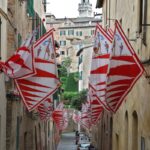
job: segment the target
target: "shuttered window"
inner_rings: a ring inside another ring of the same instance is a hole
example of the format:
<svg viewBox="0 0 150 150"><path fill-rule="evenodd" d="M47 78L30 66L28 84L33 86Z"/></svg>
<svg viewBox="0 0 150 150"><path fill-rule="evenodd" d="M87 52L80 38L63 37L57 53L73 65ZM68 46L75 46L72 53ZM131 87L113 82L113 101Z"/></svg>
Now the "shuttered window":
<svg viewBox="0 0 150 150"><path fill-rule="evenodd" d="M33 0L27 0L27 12L29 16L30 17L34 17L34 6L33 8L34 5Z"/></svg>
<svg viewBox="0 0 150 150"><path fill-rule="evenodd" d="M20 34L18 34L18 48L21 46L22 42L22 38Z"/></svg>
<svg viewBox="0 0 150 150"><path fill-rule="evenodd" d="M140 16L139 21L139 33L142 33L143 35L143 42L146 46L146 39L147 25L146 27L147 21L147 0L140 0L140 11L139 18Z"/></svg>

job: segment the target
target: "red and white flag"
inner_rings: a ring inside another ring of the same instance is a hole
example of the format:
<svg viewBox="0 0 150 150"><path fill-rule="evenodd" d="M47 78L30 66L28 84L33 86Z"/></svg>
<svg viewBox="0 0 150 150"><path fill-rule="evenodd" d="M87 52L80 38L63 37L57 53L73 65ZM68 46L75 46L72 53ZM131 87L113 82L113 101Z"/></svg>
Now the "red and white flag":
<svg viewBox="0 0 150 150"><path fill-rule="evenodd" d="M54 111L53 110L52 117L53 119L56 125L56 126L59 130L63 130L67 128L68 124L68 113L64 108L64 104L62 103L60 103Z"/></svg>
<svg viewBox="0 0 150 150"><path fill-rule="evenodd" d="M139 60L131 45L125 35L118 21L116 21L115 24L115 29L114 40L112 56L111 57L109 67L109 72L107 80L106 99L107 103L113 112L116 112L119 107L126 96L132 88L136 82L140 77L142 74L144 70L144 69Z"/></svg>
<svg viewBox="0 0 150 150"><path fill-rule="evenodd" d="M55 122L56 126L59 130L61 130L64 124L63 117L63 111L61 110L54 110L52 114L53 121Z"/></svg>
<svg viewBox="0 0 150 150"><path fill-rule="evenodd" d="M109 29L108 27L107 32L112 39L113 39L114 35L114 31L110 28Z"/></svg>
<svg viewBox="0 0 150 150"><path fill-rule="evenodd" d="M14 55L9 58L5 63L0 62L1 67L4 73L10 77L10 78L17 79L21 79L26 78L35 74L34 60L33 51L33 43L35 40L35 31L33 31L33 33L28 36L26 40L25 40L20 48L16 51Z"/></svg>
<svg viewBox="0 0 150 150"><path fill-rule="evenodd" d="M103 29L101 25L97 24L95 34L95 44L93 50L93 54L91 68L90 77L89 79L90 87L92 87L95 92L97 97L105 109L111 110L109 109L106 103L106 93L107 81L107 77L109 69L110 56L112 48L111 46L112 44L112 39L105 30L106 29Z"/></svg>
<svg viewBox="0 0 150 150"><path fill-rule="evenodd" d="M87 101L85 104L82 104L82 110L81 115L79 121L80 125L85 128L90 129L92 125L91 118L91 110L90 105Z"/></svg>
<svg viewBox="0 0 150 150"><path fill-rule="evenodd" d="M79 123L80 118L79 114L77 114L74 112L72 116L72 120L77 124Z"/></svg>
<svg viewBox="0 0 150 150"><path fill-rule="evenodd" d="M97 124L97 123L101 117L102 113L104 109L102 104L101 103L98 99L95 92L92 88L89 87L90 91L89 89L89 94L88 99L89 97L88 101L90 105L91 111L91 121L93 125Z"/></svg>
<svg viewBox="0 0 150 150"><path fill-rule="evenodd" d="M48 32L42 37L34 44L34 50L35 64L36 74L27 78L23 79L19 79L15 80L15 82L22 98L24 103L29 111L33 110L34 109L41 103L45 100L57 90L60 84L59 81L57 74L57 68L55 56L55 48L53 36L53 30L51 30Z"/></svg>
<svg viewBox="0 0 150 150"><path fill-rule="evenodd" d="M50 98L48 98L40 104L37 108L38 111L40 116L41 120L46 120L50 119L51 116L54 109L53 108L53 101L51 96Z"/></svg>
<svg viewBox="0 0 150 150"><path fill-rule="evenodd" d="M64 109L63 112L63 119L64 123L62 127L62 130L65 130L68 126L68 121L69 123L68 116L68 111Z"/></svg>

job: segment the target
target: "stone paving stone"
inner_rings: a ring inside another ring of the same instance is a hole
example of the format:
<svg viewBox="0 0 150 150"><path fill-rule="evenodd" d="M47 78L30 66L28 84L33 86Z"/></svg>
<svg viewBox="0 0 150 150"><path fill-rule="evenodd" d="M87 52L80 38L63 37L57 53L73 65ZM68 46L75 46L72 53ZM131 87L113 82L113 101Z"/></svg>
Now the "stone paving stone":
<svg viewBox="0 0 150 150"><path fill-rule="evenodd" d="M59 144L57 150L77 150L77 145L75 145L75 133L64 133L64 135L63 133Z"/></svg>

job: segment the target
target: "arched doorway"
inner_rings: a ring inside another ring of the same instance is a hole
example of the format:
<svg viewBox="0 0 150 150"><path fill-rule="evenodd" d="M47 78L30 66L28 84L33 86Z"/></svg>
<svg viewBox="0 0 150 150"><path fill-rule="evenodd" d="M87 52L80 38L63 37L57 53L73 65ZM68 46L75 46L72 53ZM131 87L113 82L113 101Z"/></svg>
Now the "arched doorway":
<svg viewBox="0 0 150 150"><path fill-rule="evenodd" d="M134 111L132 115L132 149L133 149L137 150L138 148L138 116L136 111Z"/></svg>
<svg viewBox="0 0 150 150"><path fill-rule="evenodd" d="M128 150L128 112L126 110L125 117L125 126L124 133L125 137L124 142L124 150Z"/></svg>
<svg viewBox="0 0 150 150"><path fill-rule="evenodd" d="M24 150L33 150L33 140L32 133L28 132L25 132L24 135Z"/></svg>

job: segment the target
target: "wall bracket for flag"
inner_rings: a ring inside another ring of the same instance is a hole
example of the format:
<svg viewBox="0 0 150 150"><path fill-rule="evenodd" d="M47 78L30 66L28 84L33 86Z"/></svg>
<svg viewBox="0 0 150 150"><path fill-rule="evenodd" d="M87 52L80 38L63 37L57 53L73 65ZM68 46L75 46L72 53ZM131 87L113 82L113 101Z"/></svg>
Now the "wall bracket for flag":
<svg viewBox="0 0 150 150"><path fill-rule="evenodd" d="M150 24L142 24L142 26L150 26Z"/></svg>
<svg viewBox="0 0 150 150"><path fill-rule="evenodd" d="M107 18L107 20L111 20L114 21L118 19L111 18Z"/></svg>
<svg viewBox="0 0 150 150"><path fill-rule="evenodd" d="M136 41L138 40L136 39L129 39L129 41L137 42Z"/></svg>

